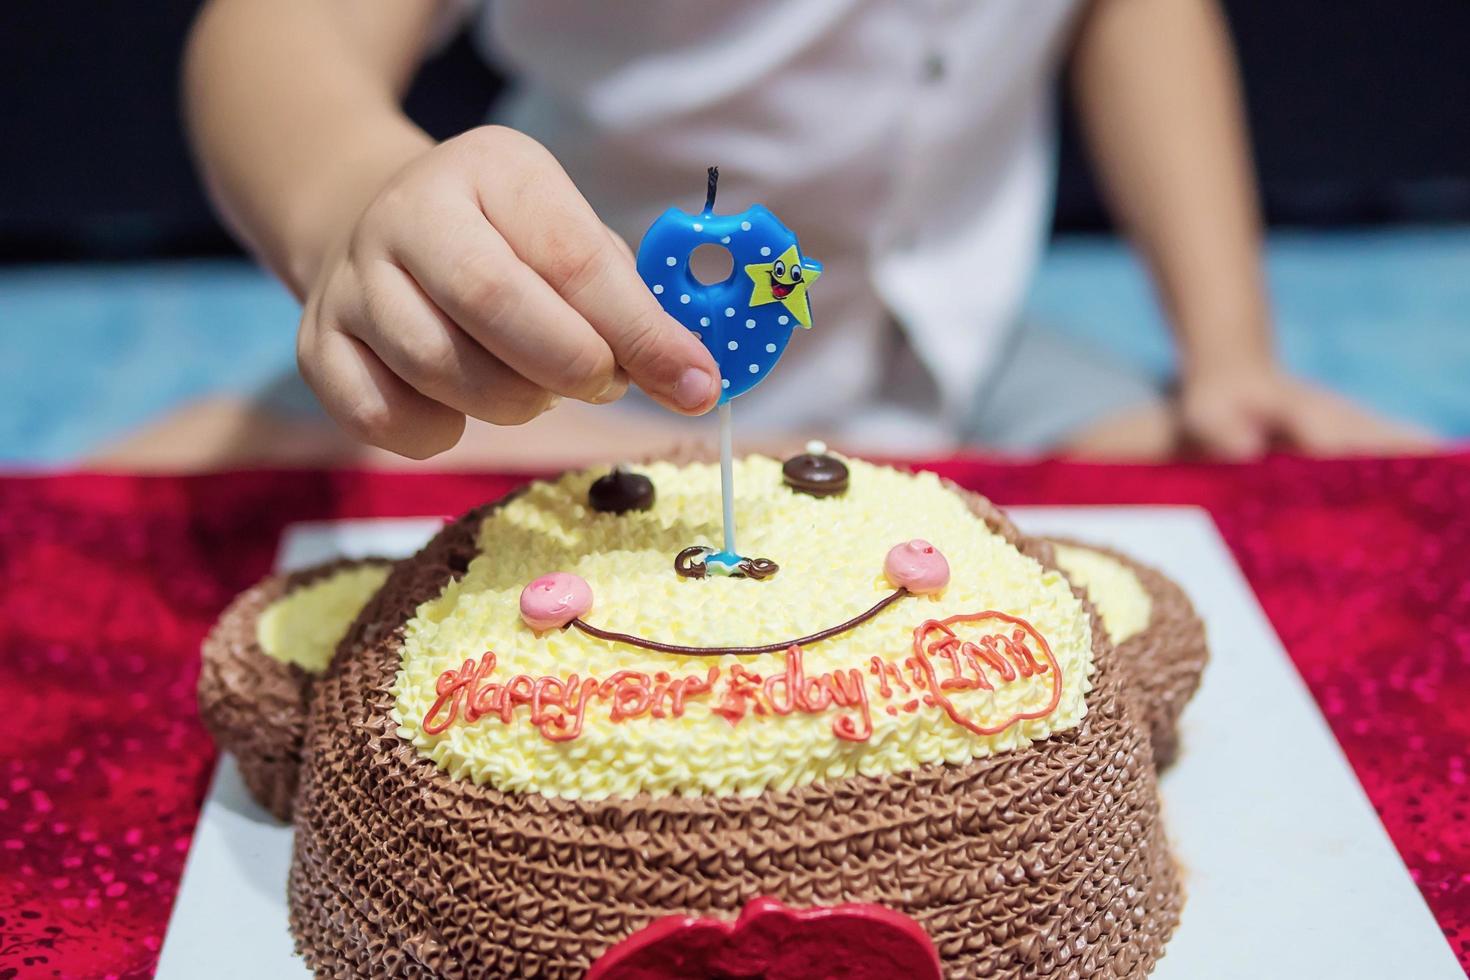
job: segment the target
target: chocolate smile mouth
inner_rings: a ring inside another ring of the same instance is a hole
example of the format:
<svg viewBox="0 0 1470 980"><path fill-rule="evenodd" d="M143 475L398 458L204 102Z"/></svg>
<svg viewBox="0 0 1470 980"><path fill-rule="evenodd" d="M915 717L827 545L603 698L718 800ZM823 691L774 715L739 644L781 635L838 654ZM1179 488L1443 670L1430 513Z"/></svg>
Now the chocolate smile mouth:
<svg viewBox="0 0 1470 980"><path fill-rule="evenodd" d="M771 291L773 296L777 299L784 299L791 293L796 284L794 283L783 283L772 277L771 284Z"/></svg>
<svg viewBox="0 0 1470 980"><path fill-rule="evenodd" d="M905 588L899 587L881 599L871 607L846 621L811 634L793 639L753 646L688 646L668 643L635 635L607 630L591 625L580 618L573 618L568 625L598 639L635 646L654 651L690 656L744 655L783 652L794 646L803 647L837 636L861 626L901 599L912 594Z"/></svg>

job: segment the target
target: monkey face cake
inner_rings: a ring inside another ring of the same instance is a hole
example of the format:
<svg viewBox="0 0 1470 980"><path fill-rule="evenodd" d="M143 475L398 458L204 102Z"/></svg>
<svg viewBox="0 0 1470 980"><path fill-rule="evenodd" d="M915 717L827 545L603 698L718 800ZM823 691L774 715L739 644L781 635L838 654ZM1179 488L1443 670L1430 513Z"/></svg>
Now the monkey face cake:
<svg viewBox="0 0 1470 980"><path fill-rule="evenodd" d="M476 555L466 571L404 625L393 692L398 735L453 777L506 790L581 801L648 796L750 795L859 774L879 776L938 762L961 763L1026 745L1080 722L1093 669L1091 622L1064 575L1047 572L985 526L963 500L935 479L853 463L861 476L840 499L792 493L773 460L755 458L738 466L739 524L748 550L779 557L779 572L768 578L680 578L670 560L693 540L715 540L720 530L718 469L655 464L644 471L660 492L655 507L617 516L586 513L590 473L535 485L479 522ZM892 544L944 540L943 557L954 570L939 595L907 596L836 635L808 644L800 640L859 618L897 591L883 571ZM527 584L553 571L587 582L594 606L580 621L596 627L536 629L523 622L520 597ZM903 665L917 644L930 651L919 681ZM952 640L991 644L968 659ZM733 650L768 646L772 652L737 655ZM648 648L678 645L697 653ZM916 640L916 626L936 624Z"/></svg>
<svg viewBox="0 0 1470 980"><path fill-rule="evenodd" d="M466 515L393 571L353 620L323 673L303 676L290 902L297 947L318 975L671 977L678 976L1144 976L1162 952L1182 900L1159 818L1148 717L1093 606L1056 565L1050 543L1023 537L991 504L934 478L845 459L840 481L824 474L811 493L809 468L754 456L736 465L737 523L752 559L728 560L720 551L719 471L713 465L650 464L626 495L589 472L568 474ZM206 661L242 651L225 640L274 610L257 602L228 612L205 648ZM225 701L200 687L206 718ZM238 727L214 726L224 748ZM591 506L610 496L637 506Z"/></svg>

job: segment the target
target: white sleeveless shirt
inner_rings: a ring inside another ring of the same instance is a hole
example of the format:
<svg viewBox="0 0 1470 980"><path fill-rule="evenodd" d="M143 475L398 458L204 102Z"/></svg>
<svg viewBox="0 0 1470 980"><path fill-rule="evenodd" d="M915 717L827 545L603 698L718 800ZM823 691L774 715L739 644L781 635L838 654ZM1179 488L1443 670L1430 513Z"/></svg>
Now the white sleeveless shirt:
<svg viewBox="0 0 1470 980"><path fill-rule="evenodd" d="M474 26L483 52L514 77L514 87L496 117L546 144L607 223L635 246L652 219L672 204L693 211L703 203L705 167L721 167L717 210L733 211L764 202L799 236L803 252L823 262L826 271L811 293L816 328L798 333L776 371L736 406L744 431L850 431L884 423L914 448L941 446L954 435L1013 324L1044 238L1050 208L1053 160L1052 84L1077 0L674 0L595 3L568 0L494 0Z"/></svg>

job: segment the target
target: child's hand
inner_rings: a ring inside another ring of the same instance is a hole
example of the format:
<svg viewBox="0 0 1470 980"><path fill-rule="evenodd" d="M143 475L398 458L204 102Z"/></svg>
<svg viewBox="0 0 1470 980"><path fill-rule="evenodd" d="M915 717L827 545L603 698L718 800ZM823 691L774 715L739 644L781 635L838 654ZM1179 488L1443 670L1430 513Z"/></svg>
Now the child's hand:
<svg viewBox="0 0 1470 980"><path fill-rule="evenodd" d="M598 404L621 398L630 379L668 408L687 414L706 412L718 398L718 369L702 345L662 310L642 282L626 245L604 226L552 156L533 140L505 128L485 126L437 146L397 173L343 235L309 290L298 335L298 361L303 375L332 417L357 439L412 457L425 459L456 444L468 415L501 425L529 422L564 396Z"/></svg>
<svg viewBox="0 0 1470 980"><path fill-rule="evenodd" d="M1422 430L1378 416L1337 395L1286 375L1272 364L1249 369L1219 369L1183 379L1179 396L1185 437L1207 455L1236 460L1258 457L1271 448L1284 448L1312 455L1378 455L1418 453L1434 449L1434 438Z"/></svg>

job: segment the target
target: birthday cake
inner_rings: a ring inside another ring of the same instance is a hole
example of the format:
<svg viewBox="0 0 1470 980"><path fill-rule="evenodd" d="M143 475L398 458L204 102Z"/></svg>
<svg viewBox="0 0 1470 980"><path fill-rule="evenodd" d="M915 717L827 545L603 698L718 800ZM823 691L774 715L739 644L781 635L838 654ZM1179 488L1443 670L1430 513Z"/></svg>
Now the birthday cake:
<svg viewBox="0 0 1470 980"><path fill-rule="evenodd" d="M206 642L200 700L206 721L265 806L295 821L289 921L300 952L319 976L640 977L1143 977L1162 954L1183 900L1159 815L1154 762L1174 753L1174 725L1204 663L1203 633L1182 592L1160 575L1112 552L1025 537L989 502L936 478L817 453L785 461L753 456L734 465L744 560L724 560L719 469L711 464L652 463L632 473L569 472L453 521L416 556L398 563L341 563L266 581L232 604Z"/></svg>

